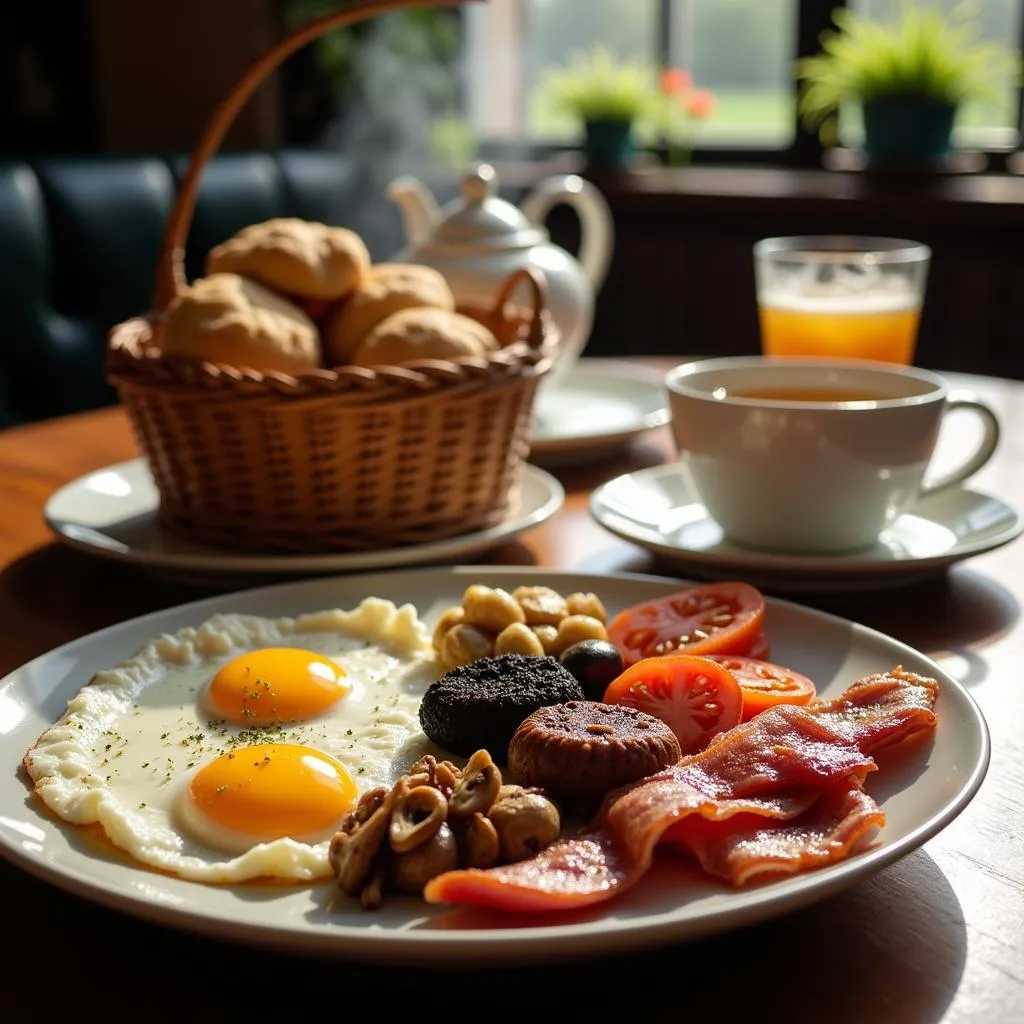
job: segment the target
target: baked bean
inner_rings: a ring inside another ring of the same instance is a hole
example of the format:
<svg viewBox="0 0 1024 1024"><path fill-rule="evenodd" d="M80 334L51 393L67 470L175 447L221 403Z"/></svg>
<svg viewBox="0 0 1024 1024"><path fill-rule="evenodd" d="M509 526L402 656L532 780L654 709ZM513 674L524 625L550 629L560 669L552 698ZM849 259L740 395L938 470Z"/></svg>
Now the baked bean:
<svg viewBox="0 0 1024 1024"><path fill-rule="evenodd" d="M544 653L548 655L557 656L556 651L558 636L558 630L556 626L543 624L532 627L542 646Z"/></svg>
<svg viewBox="0 0 1024 1024"><path fill-rule="evenodd" d="M521 623L525 621L524 611L512 596L503 589L475 585L468 588L463 597L462 604L466 622L495 636L512 623Z"/></svg>
<svg viewBox="0 0 1024 1024"><path fill-rule="evenodd" d="M557 628L557 634L554 646L555 657L560 654L569 647L580 641L592 639L607 640L607 633L603 623L597 619L588 615L570 615L561 620Z"/></svg>
<svg viewBox="0 0 1024 1024"><path fill-rule="evenodd" d="M569 615L585 615L596 619L602 623L607 623L607 613L603 604L596 594L588 592L577 592L566 596L566 603Z"/></svg>
<svg viewBox="0 0 1024 1024"><path fill-rule="evenodd" d="M519 604L525 616L525 622L529 625L556 625L568 612L565 600L561 595L549 587L541 586L520 586L513 591L512 596Z"/></svg>
<svg viewBox="0 0 1024 1024"><path fill-rule="evenodd" d="M534 630L523 623L513 623L507 627L496 637L494 645L495 655L514 653L525 655L543 656L545 651L541 641Z"/></svg>
<svg viewBox="0 0 1024 1024"><path fill-rule="evenodd" d="M433 631L432 641L435 651L440 651L443 638L446 633L455 626L465 622L465 611L460 605L446 609L439 619Z"/></svg>
<svg viewBox="0 0 1024 1024"><path fill-rule="evenodd" d="M445 670L469 664L478 659L491 656L493 652L493 642L490 636L473 626L463 623L454 626L443 637L439 654Z"/></svg>

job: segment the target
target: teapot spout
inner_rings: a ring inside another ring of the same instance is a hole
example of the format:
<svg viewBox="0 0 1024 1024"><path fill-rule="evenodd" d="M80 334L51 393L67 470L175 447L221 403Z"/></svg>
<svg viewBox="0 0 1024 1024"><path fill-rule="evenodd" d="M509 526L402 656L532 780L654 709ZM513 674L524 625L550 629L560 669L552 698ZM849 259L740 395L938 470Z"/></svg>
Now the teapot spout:
<svg viewBox="0 0 1024 1024"><path fill-rule="evenodd" d="M406 175L393 179L387 189L388 195L400 208L402 215L408 244L414 249L428 243L441 218L440 209L434 197L427 187L414 177Z"/></svg>

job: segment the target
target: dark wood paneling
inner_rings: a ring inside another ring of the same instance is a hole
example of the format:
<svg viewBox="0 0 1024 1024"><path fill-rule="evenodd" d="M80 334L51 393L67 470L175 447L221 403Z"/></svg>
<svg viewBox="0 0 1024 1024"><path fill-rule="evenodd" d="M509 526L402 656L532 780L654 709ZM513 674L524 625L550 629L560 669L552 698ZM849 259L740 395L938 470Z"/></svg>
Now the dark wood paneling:
<svg viewBox="0 0 1024 1024"><path fill-rule="evenodd" d="M726 168L692 168L681 171L658 170L594 180L610 200L618 241L609 277L598 299L595 325L588 352L595 355L712 353L733 354L756 352L759 346L751 249L756 239L781 234L869 234L912 238L931 245L933 256L916 362L938 369L1024 377L1024 181L1010 176L970 175L888 180L850 173ZM549 225L555 240L573 249L578 231L572 215L557 210Z"/></svg>

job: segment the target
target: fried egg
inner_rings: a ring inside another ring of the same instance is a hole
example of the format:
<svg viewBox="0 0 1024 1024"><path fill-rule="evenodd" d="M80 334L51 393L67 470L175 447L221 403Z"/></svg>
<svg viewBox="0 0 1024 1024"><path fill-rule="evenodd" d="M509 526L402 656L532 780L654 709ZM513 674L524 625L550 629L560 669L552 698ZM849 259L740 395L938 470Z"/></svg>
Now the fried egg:
<svg viewBox="0 0 1024 1024"><path fill-rule="evenodd" d="M393 784L428 747L416 717L423 692L436 673L429 632L412 607L369 597L351 611L333 610L279 620L228 614L153 640L129 660L99 673L69 702L63 717L43 734L24 759L37 796L60 818L77 825L98 824L113 844L144 864L200 882L231 883L265 877L303 881L329 875L328 841L363 791Z"/></svg>

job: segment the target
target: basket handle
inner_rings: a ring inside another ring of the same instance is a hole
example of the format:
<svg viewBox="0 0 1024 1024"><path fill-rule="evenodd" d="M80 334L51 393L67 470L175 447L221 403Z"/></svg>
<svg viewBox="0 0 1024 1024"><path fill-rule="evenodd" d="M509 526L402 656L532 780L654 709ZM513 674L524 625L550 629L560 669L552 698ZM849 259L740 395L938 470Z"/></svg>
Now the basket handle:
<svg viewBox="0 0 1024 1024"><path fill-rule="evenodd" d="M531 267L524 267L511 272L503 281L496 297L493 312L497 317L502 318L506 307L518 286L526 283L529 293L530 320L526 340L532 349L540 350L545 340L545 325L543 321L544 313L547 306L547 289L546 280L541 272Z"/></svg>
<svg viewBox="0 0 1024 1024"><path fill-rule="evenodd" d="M413 7L456 6L479 0L363 0L302 25L278 42L249 66L217 107L193 151L165 229L156 275L154 303L157 310L163 310L185 285L184 258L185 239L194 214L199 181L206 164L215 153L238 114L255 91L281 63L299 49L332 29L349 26L374 16Z"/></svg>

